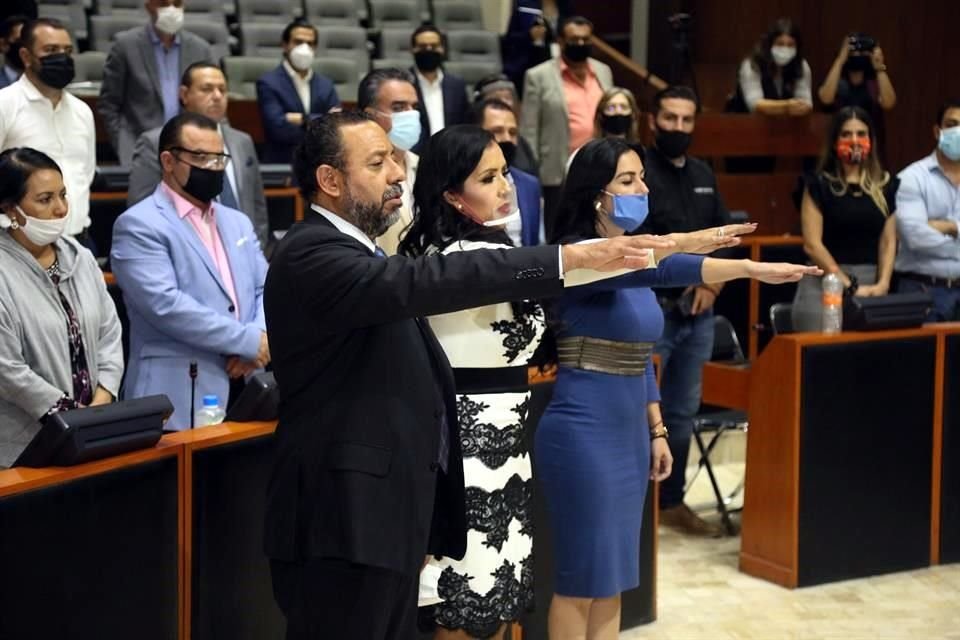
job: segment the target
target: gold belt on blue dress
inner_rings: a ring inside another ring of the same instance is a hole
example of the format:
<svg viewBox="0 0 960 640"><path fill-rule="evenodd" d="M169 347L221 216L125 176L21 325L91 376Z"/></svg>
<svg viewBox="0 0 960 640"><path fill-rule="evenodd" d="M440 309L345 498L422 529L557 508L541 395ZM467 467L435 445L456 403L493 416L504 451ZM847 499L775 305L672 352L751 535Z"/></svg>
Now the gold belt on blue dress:
<svg viewBox="0 0 960 640"><path fill-rule="evenodd" d="M562 337L557 340L558 362L560 366L618 375L644 375L656 343L650 342L623 342L583 336Z"/></svg>

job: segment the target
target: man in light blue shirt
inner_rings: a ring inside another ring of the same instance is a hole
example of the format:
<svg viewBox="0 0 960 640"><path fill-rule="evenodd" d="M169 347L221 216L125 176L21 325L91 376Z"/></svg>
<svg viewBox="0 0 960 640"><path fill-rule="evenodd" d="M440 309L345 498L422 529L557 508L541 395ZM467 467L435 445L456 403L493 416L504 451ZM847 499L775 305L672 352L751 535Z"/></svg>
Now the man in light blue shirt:
<svg viewBox="0 0 960 640"><path fill-rule="evenodd" d="M895 266L900 282L898 290L902 292L929 291L933 298L933 307L927 319L934 322L960 320L960 240L958 236L958 223L960 219L960 100L953 100L946 103L939 111L934 131L939 146L932 154L910 165L899 174L901 182L897 194L896 220L900 244Z"/></svg>

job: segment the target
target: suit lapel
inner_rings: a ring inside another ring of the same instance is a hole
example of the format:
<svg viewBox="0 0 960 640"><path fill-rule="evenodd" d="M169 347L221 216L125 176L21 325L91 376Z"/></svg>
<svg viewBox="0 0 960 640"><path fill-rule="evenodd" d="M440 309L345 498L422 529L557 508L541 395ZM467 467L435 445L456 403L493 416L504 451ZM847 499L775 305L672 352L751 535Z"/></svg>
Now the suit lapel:
<svg viewBox="0 0 960 640"><path fill-rule="evenodd" d="M139 43L140 52L143 58L144 67L157 95L162 97L162 89L160 83L158 70L156 66L155 52L148 31L149 27L144 27Z"/></svg>
<svg viewBox="0 0 960 640"><path fill-rule="evenodd" d="M211 276L226 295L227 291L212 258L200 239L196 231L188 220L178 215L173 204L159 188L155 193L155 201L159 210L170 222L183 241L194 250L208 271ZM220 225L218 220L218 231Z"/></svg>
<svg viewBox="0 0 960 640"><path fill-rule="evenodd" d="M222 127L224 142L227 152L231 157L231 163L234 177L236 184L236 198L239 204L241 200L240 192L243 190L243 172L246 165L247 158L242 155L241 146L237 140L234 130L228 124L223 124Z"/></svg>

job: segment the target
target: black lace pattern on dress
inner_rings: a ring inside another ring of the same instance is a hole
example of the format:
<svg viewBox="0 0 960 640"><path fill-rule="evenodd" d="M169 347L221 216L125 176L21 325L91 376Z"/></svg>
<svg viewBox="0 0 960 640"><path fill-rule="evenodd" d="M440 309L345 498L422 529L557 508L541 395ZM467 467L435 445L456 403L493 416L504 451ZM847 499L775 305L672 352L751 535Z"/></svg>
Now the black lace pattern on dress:
<svg viewBox="0 0 960 640"><path fill-rule="evenodd" d="M528 400L526 399L511 410L519 416L516 422L499 429L495 424L478 421L478 415L489 406L466 395L462 395L458 400L458 412L461 429L461 447L464 458L472 457L480 459L488 469L497 469L504 465L509 458L522 456L527 452L524 438L524 426L526 421Z"/></svg>
<svg viewBox="0 0 960 640"><path fill-rule="evenodd" d="M501 320L491 323L492 329L496 332L504 335L502 343L504 350L504 356L508 363L513 363L521 353L525 351L537 337L537 327L544 323L543 310L537 305L528 305L528 308L519 313L515 309L514 320Z"/></svg>
<svg viewBox="0 0 960 640"><path fill-rule="evenodd" d="M450 566L446 568L439 579L438 595L445 600L437 605L435 615L438 624L449 629L461 629L474 638L488 638L494 635L503 624L518 619L521 613L529 608L532 602L533 578L532 557L528 556L521 562L520 579L516 578L516 565L506 560L491 574L495 579L495 584L487 594L481 595L470 589L471 576L458 575Z"/></svg>
<svg viewBox="0 0 960 640"><path fill-rule="evenodd" d="M483 546L495 548L499 553L508 537L508 528L511 521L515 519L521 524L520 534L532 536L531 508L532 492L532 479L524 480L515 473L503 488L488 492L477 487L466 487L466 510L467 526L471 529L487 535Z"/></svg>

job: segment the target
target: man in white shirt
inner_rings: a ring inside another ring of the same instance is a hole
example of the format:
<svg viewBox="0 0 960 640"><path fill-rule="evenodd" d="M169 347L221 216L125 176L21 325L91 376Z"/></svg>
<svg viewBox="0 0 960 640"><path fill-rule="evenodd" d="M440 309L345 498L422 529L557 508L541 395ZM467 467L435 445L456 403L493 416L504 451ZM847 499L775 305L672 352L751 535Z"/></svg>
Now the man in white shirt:
<svg viewBox="0 0 960 640"><path fill-rule="evenodd" d="M470 109L467 97L465 81L458 76L445 72L442 67L446 52L446 37L432 25L422 25L415 30L411 37L411 49L416 65L410 69L415 79L415 86L420 104L421 120L421 136L414 150L420 152L427 139L447 126L468 122L470 115Z"/></svg>
<svg viewBox="0 0 960 640"><path fill-rule="evenodd" d="M22 29L20 55L25 71L18 81L0 91L0 151L17 147L30 147L48 154L61 167L70 205L66 233L76 236L84 245L91 246L86 231L90 224L89 205L90 186L96 170L94 117L86 103L62 89L74 78L73 45L69 32L57 20L41 18L27 22Z"/></svg>

